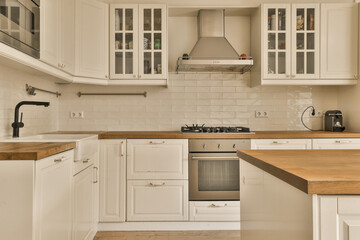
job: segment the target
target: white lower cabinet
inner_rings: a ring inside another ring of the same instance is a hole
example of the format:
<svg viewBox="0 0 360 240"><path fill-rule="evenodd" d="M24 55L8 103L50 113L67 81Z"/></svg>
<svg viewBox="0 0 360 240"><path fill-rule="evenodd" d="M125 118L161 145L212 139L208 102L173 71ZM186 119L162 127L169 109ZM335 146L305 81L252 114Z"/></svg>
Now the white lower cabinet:
<svg viewBox="0 0 360 240"><path fill-rule="evenodd" d="M314 149L360 149L360 139L350 138L345 138L337 139L331 138L333 139L313 139L312 142L313 146L311 147Z"/></svg>
<svg viewBox="0 0 360 240"><path fill-rule="evenodd" d="M125 196L126 188L126 139L117 139L115 140L101 140L100 143L100 222L125 222L126 194Z"/></svg>
<svg viewBox="0 0 360 240"><path fill-rule="evenodd" d="M127 141L127 179L188 179L188 140L180 139L132 139Z"/></svg>
<svg viewBox="0 0 360 240"><path fill-rule="evenodd" d="M127 221L188 221L188 180L127 180Z"/></svg>
<svg viewBox="0 0 360 240"><path fill-rule="evenodd" d="M96 232L97 216L96 209L97 211L98 198L97 193L98 195L97 187L98 183L97 174L97 168L92 165L79 173L74 177L73 190L73 229L72 240L78 240L93 239Z"/></svg>
<svg viewBox="0 0 360 240"><path fill-rule="evenodd" d="M34 213L35 224L33 225L35 228L35 235L34 239L39 240L46 240L50 239L55 240L71 240L71 207L72 185L72 166L74 151L69 151L57 155L40 160L35 162L35 177L34 182L35 186ZM15 216L10 212L1 211L1 215L14 217L14 219L21 218L21 215ZM3 239L17 239L11 235ZM29 235L27 238L20 238L23 240L32 238ZM16 231L22 231L22 228L17 228ZM16 222L9 227L13 228ZM31 222L27 223L31 225Z"/></svg>
<svg viewBox="0 0 360 240"><path fill-rule="evenodd" d="M251 142L251 149L256 150L308 150L312 148L311 139L252 139Z"/></svg>
<svg viewBox="0 0 360 240"><path fill-rule="evenodd" d="M190 201L189 212L190 221L199 222L213 221L217 222L224 221L229 221L240 222L240 201Z"/></svg>
<svg viewBox="0 0 360 240"><path fill-rule="evenodd" d="M356 240L360 239L360 198L357 196L319 196L319 240Z"/></svg>

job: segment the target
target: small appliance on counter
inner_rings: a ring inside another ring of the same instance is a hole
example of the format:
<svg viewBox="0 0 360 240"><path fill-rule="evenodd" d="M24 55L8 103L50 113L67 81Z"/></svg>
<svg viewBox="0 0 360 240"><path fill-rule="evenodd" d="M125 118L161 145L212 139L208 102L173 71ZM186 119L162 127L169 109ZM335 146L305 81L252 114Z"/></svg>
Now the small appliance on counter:
<svg viewBox="0 0 360 240"><path fill-rule="evenodd" d="M325 131L339 132L343 132L345 129L345 127L343 125L343 116L341 111L339 110L330 110L325 113Z"/></svg>

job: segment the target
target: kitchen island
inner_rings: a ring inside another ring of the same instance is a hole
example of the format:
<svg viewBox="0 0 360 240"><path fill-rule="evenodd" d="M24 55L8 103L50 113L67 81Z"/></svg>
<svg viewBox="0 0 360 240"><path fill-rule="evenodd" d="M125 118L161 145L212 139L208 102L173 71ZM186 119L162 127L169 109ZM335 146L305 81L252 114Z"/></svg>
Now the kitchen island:
<svg viewBox="0 0 360 240"><path fill-rule="evenodd" d="M243 150L238 152L240 160L240 191L242 240L283 240L287 239L298 240L351 240L360 239L360 150Z"/></svg>

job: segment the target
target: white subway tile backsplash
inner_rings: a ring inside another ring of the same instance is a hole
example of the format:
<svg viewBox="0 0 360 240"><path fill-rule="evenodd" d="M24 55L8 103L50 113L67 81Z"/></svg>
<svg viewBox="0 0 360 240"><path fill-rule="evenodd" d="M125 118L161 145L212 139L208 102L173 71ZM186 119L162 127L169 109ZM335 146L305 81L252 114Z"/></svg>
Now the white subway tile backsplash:
<svg viewBox="0 0 360 240"><path fill-rule="evenodd" d="M243 74L223 73L169 73L169 88L159 87L104 87L85 85L69 85L60 87L63 95L60 101L60 116L59 130L75 130L79 129L90 130L179 130L181 125L188 124L225 125L233 126L240 125L249 127L253 130L300 130L304 129L300 121L300 115L307 106L313 104L322 109L329 108L336 108L337 101L334 97L335 87L283 86L270 86L250 87L250 73ZM81 89L88 91L112 91L127 92L148 91L148 97L105 97L95 96L79 99L75 93ZM70 121L63 115L75 108L85 110L85 118L75 122ZM269 111L269 117L264 119L255 118L255 110ZM318 125L318 119L307 119L309 125ZM87 114L88 110L94 114ZM97 116L104 114L102 118Z"/></svg>

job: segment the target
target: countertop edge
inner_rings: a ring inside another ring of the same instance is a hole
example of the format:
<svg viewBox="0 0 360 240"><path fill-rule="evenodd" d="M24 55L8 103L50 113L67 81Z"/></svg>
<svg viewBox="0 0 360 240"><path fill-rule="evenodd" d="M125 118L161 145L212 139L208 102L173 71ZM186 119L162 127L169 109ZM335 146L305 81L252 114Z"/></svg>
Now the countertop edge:
<svg viewBox="0 0 360 240"><path fill-rule="evenodd" d="M265 162L244 152L238 149L237 153L238 157L247 162L255 166L268 173L281 180L298 189L307 194L314 194L310 192L309 191L309 183L307 180L288 172L282 169Z"/></svg>
<svg viewBox="0 0 360 240"><path fill-rule="evenodd" d="M0 150L0 161L5 160L30 160L34 161L38 160L70 150L76 148L76 142L30 142L26 143L27 147L31 147L31 144L34 144L34 150L24 149L23 151L20 144L25 144L23 143L17 143L11 142L13 143L6 143L9 144L20 145L17 149L4 150ZM43 146L37 150L35 146L40 144L48 144L49 146Z"/></svg>

